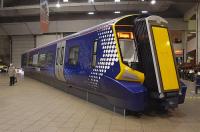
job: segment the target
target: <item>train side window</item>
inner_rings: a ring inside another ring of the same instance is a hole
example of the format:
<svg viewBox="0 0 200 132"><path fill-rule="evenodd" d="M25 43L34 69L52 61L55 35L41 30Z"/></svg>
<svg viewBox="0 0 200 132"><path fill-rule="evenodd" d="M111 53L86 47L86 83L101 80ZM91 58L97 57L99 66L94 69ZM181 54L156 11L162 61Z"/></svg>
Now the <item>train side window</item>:
<svg viewBox="0 0 200 132"><path fill-rule="evenodd" d="M33 62L33 55L30 55L28 61L28 66L32 66Z"/></svg>
<svg viewBox="0 0 200 132"><path fill-rule="evenodd" d="M49 52L48 54L47 52L47 65L53 65L53 54Z"/></svg>
<svg viewBox="0 0 200 132"><path fill-rule="evenodd" d="M27 54L23 54L22 57L22 65L24 68L27 64Z"/></svg>
<svg viewBox="0 0 200 132"><path fill-rule="evenodd" d="M38 54L34 54L33 57L32 65L35 66L39 65L38 64Z"/></svg>
<svg viewBox="0 0 200 132"><path fill-rule="evenodd" d="M60 65L63 65L64 53L64 47L61 48L61 52L60 55L61 53L60 58Z"/></svg>
<svg viewBox="0 0 200 132"><path fill-rule="evenodd" d="M96 65L97 53L97 47L98 41L96 39L93 44L92 57L92 67L93 69Z"/></svg>
<svg viewBox="0 0 200 132"><path fill-rule="evenodd" d="M68 60L70 65L77 65L78 63L79 49L79 47L77 46L75 47L71 47L69 50L69 60Z"/></svg>
<svg viewBox="0 0 200 132"><path fill-rule="evenodd" d="M41 67L45 67L46 65L46 54L44 53L40 54L39 55L39 64Z"/></svg>

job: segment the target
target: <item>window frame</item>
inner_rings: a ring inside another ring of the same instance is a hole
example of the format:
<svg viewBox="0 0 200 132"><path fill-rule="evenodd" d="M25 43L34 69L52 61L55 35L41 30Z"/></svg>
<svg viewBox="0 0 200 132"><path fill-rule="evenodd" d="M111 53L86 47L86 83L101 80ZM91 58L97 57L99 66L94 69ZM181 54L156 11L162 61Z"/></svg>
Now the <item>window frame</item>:
<svg viewBox="0 0 200 132"><path fill-rule="evenodd" d="M31 54L31 56L29 53L28 60L28 66L33 67L33 55L35 54Z"/></svg>
<svg viewBox="0 0 200 132"><path fill-rule="evenodd" d="M59 61L60 49L60 47L58 47L56 53L56 65L60 64L58 63Z"/></svg>
<svg viewBox="0 0 200 132"><path fill-rule="evenodd" d="M96 63L97 63L97 49L98 49L98 40L97 39L93 42L93 44L92 44L92 52L91 52L92 53L92 57L91 57L91 67L94 68L96 67ZM94 58L95 57L95 59ZM95 61L94 61L95 60Z"/></svg>
<svg viewBox="0 0 200 132"><path fill-rule="evenodd" d="M46 60L47 66L53 65L53 54L50 50L48 53L47 51ZM49 61L50 59L49 58L51 57L51 61Z"/></svg>
<svg viewBox="0 0 200 132"><path fill-rule="evenodd" d="M75 66L77 65L79 61L79 58L80 46L79 45L70 47L69 48L68 61L69 66L70 65ZM76 63L77 64L72 64L70 60L71 58L70 59L70 54L71 52L70 51L75 48L78 48L78 57Z"/></svg>
<svg viewBox="0 0 200 132"><path fill-rule="evenodd" d="M38 66L42 67L46 67L47 65L47 53L39 53L38 56ZM40 56L43 55L45 55L45 58L44 63L45 61L44 65L42 64L41 63Z"/></svg>
<svg viewBox="0 0 200 132"><path fill-rule="evenodd" d="M132 40L134 42L135 51L134 51L134 61L130 63L139 63L138 48L136 44L136 42L135 39L118 39L118 44L119 44L120 53L122 60L125 63L125 62L128 62L124 60L124 57L122 53L122 48L121 48L120 40ZM137 57L137 61L135 61L135 57ZM135 55L136 55L136 56ZM138 61L138 62L137 62Z"/></svg>

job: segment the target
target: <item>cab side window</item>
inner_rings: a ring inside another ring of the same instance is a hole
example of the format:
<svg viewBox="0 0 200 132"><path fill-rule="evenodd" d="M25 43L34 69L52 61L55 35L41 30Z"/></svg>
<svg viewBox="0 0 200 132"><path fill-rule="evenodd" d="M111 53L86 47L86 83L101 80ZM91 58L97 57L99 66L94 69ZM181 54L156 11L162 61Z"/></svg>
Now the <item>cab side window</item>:
<svg viewBox="0 0 200 132"><path fill-rule="evenodd" d="M91 64L93 69L96 65L97 57L97 49L98 41L96 39L93 44L92 55L92 59Z"/></svg>
<svg viewBox="0 0 200 132"><path fill-rule="evenodd" d="M79 47L77 46L73 47L72 46L69 50L69 60L68 61L70 65L77 65L78 63L79 51Z"/></svg>

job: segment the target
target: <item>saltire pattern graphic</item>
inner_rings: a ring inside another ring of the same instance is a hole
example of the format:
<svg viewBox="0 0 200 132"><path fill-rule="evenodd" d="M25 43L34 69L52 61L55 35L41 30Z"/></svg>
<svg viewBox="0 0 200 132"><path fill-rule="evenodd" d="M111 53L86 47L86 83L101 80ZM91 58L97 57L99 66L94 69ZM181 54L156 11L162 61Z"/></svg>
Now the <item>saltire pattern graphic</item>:
<svg viewBox="0 0 200 132"><path fill-rule="evenodd" d="M98 40L99 38L100 42L102 53L100 57L99 61L95 67L91 72L89 76L89 83L87 84L91 85L89 86L95 89L98 87L98 83L103 75L107 73L106 72L114 66L115 62L118 62L118 58L117 54L116 43L114 40L114 34L111 25L104 25L106 26L99 27L98 32L97 30L98 36Z"/></svg>

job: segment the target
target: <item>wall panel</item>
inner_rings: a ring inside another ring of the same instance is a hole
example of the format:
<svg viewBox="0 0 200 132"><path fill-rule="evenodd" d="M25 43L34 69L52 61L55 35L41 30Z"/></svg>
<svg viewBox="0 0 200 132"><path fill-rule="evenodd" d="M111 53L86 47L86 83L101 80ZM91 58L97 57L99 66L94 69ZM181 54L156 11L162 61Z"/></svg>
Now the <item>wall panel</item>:
<svg viewBox="0 0 200 132"><path fill-rule="evenodd" d="M29 36L13 36L12 39L12 60L13 64L17 67L21 67L21 54L27 50L34 48L34 37L32 36L27 35Z"/></svg>

